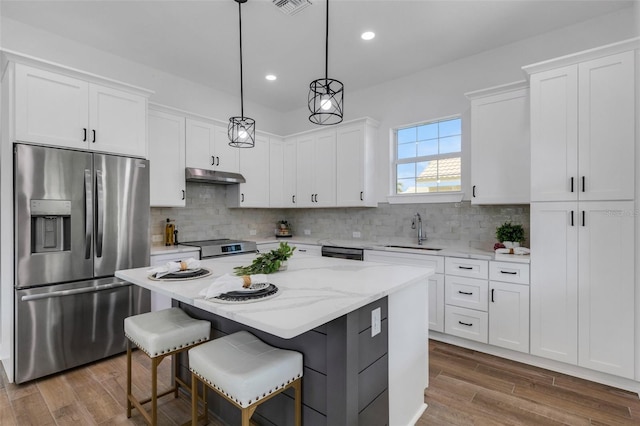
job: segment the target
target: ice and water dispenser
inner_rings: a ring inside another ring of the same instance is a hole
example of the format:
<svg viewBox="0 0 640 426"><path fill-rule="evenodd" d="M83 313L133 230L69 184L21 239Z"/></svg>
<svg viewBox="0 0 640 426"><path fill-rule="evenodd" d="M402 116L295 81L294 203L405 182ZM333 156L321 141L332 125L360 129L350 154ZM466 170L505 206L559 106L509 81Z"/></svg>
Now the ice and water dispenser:
<svg viewBox="0 0 640 426"><path fill-rule="evenodd" d="M31 244L31 253L45 253L63 251L69 251L71 248L71 200L30 200L31 220Z"/></svg>

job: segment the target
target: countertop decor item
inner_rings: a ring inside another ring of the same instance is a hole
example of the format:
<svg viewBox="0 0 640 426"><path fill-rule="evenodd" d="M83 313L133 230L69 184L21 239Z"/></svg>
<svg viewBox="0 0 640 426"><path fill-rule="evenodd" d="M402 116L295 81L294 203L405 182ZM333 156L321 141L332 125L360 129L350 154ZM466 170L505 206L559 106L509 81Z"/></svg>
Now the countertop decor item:
<svg viewBox="0 0 640 426"><path fill-rule="evenodd" d="M516 247L525 240L524 235L524 230L521 224L513 224L510 222L506 222L499 226L496 230L496 238L503 244L505 248L509 248Z"/></svg>
<svg viewBox="0 0 640 426"><path fill-rule="evenodd" d="M291 237L292 235L290 226L287 220L281 220L277 222L277 227L275 231L275 235L278 237Z"/></svg>
<svg viewBox="0 0 640 426"><path fill-rule="evenodd" d="M310 83L310 89L308 97L308 106L311 113L309 119L312 123L320 125L331 125L340 123L343 119L343 100L344 88L343 83L334 79L328 78L328 65L329 11L329 0L326 0L326 24L325 47L325 77L315 80Z"/></svg>
<svg viewBox="0 0 640 426"><path fill-rule="evenodd" d="M247 0L235 0L238 4L239 27L240 75L240 90L241 112L240 116L235 116L230 118L228 128L229 145L238 148L253 148L255 145L255 120L244 116L243 101L243 73L242 50L242 30L241 7Z"/></svg>
<svg viewBox="0 0 640 426"><path fill-rule="evenodd" d="M240 266L234 268L235 274L240 276L244 275L261 274L268 274L279 271L281 267L293 254L293 251L297 248L289 246L287 242L281 242L278 249L275 249L265 253L261 254L253 260L252 264L248 266Z"/></svg>

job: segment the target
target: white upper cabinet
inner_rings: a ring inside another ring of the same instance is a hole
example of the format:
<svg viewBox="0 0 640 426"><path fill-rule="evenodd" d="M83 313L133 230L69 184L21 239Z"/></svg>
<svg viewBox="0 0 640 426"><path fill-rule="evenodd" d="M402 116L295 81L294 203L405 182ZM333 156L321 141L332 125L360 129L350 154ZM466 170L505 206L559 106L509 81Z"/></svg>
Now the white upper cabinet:
<svg viewBox="0 0 640 426"><path fill-rule="evenodd" d="M124 89L119 89L59 73L18 63L15 66L15 78L14 109L15 125L13 139L20 141L143 157L147 155L147 136L146 131L147 95Z"/></svg>
<svg viewBox="0 0 640 426"><path fill-rule="evenodd" d="M337 153L336 157L337 185L336 201L338 207L353 207L376 206L373 181L375 164L374 147L376 130L373 124L368 121L356 123L337 128Z"/></svg>
<svg viewBox="0 0 640 426"><path fill-rule="evenodd" d="M252 148L233 148L239 151L240 159L240 172L247 181L238 185L234 185L228 188L227 193L229 200L228 205L239 207L269 207L270 183L269 184L270 170L270 144L269 137L264 135L256 134L255 139L255 146Z"/></svg>
<svg viewBox="0 0 640 426"><path fill-rule="evenodd" d="M239 149L234 147L229 146L229 141L226 127L206 121L195 120L187 117L186 122L186 166L189 167L238 173L239 171Z"/></svg>
<svg viewBox="0 0 640 426"><path fill-rule="evenodd" d="M298 137L296 143L297 157L297 184L296 207L331 207L336 205L336 133L334 129L309 133Z"/></svg>
<svg viewBox="0 0 640 426"><path fill-rule="evenodd" d="M612 200L629 200L634 198L635 126L635 67L633 50L552 69L536 72L536 64L524 69L532 72L530 79L531 101L531 201Z"/></svg>
<svg viewBox="0 0 640 426"><path fill-rule="evenodd" d="M275 137L270 137L269 154L269 207L287 207L291 208L296 206L296 145L295 140L285 140Z"/></svg>
<svg viewBox="0 0 640 426"><path fill-rule="evenodd" d="M150 206L155 207L184 207L186 196L185 167L185 117L151 109L148 116L149 138L150 188Z"/></svg>
<svg viewBox="0 0 640 426"><path fill-rule="evenodd" d="M465 94L471 101L471 168L472 194L471 203L476 204L506 204L529 203L530 183L529 105L528 84L524 81Z"/></svg>

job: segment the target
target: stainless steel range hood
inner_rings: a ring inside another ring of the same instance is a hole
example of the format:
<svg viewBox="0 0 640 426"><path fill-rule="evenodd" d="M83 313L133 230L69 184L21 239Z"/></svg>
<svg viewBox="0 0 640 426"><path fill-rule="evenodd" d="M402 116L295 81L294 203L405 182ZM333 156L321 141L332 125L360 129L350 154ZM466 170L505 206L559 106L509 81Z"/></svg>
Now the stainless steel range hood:
<svg viewBox="0 0 640 426"><path fill-rule="evenodd" d="M195 168L185 168L185 177L187 182L195 182L215 184L237 184L246 182L245 178L240 174L236 173Z"/></svg>

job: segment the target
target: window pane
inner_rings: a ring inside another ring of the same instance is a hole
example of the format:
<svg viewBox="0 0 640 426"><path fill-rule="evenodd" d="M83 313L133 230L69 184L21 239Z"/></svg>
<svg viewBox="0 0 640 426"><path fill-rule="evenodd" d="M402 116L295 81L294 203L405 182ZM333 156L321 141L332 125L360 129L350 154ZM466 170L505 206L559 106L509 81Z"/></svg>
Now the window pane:
<svg viewBox="0 0 640 426"><path fill-rule="evenodd" d="M413 127L411 128L397 130L397 141L399 144L416 141L416 129L417 128Z"/></svg>
<svg viewBox="0 0 640 426"><path fill-rule="evenodd" d="M431 139L433 140L419 141L417 149L418 151L416 156L438 155L438 139Z"/></svg>
<svg viewBox="0 0 640 426"><path fill-rule="evenodd" d="M398 179L396 189L397 193L415 193L415 179L411 178L413 179Z"/></svg>
<svg viewBox="0 0 640 426"><path fill-rule="evenodd" d="M461 118L444 121L438 123L439 127L439 137L442 138L448 136L457 135L461 135Z"/></svg>
<svg viewBox="0 0 640 426"><path fill-rule="evenodd" d="M416 145L415 141L410 143L398 144L398 147L397 158L400 159L415 157L416 155Z"/></svg>
<svg viewBox="0 0 640 426"><path fill-rule="evenodd" d="M397 167L397 177L398 179L405 178L414 178L415 176L415 163L408 163L406 164L398 164Z"/></svg>
<svg viewBox="0 0 640 426"><path fill-rule="evenodd" d="M440 153L443 154L448 153L461 152L461 136L453 136L451 137L440 138Z"/></svg>
<svg viewBox="0 0 640 426"><path fill-rule="evenodd" d="M417 129L418 135L418 140L434 139L438 138L438 122L419 126Z"/></svg>

